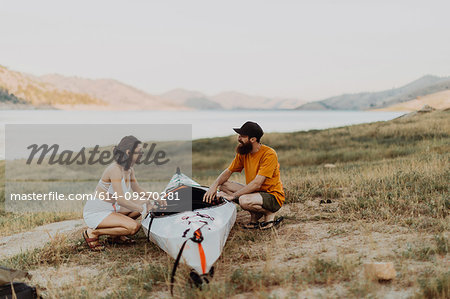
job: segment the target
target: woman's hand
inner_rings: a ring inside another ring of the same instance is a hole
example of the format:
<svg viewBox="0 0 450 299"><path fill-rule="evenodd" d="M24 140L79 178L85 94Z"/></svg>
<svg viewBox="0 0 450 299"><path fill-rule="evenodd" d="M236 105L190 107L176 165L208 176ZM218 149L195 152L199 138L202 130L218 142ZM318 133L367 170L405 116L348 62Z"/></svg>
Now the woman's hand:
<svg viewBox="0 0 450 299"><path fill-rule="evenodd" d="M164 200L162 199L158 200L156 203L157 207L159 207L159 209L164 210L167 208L167 199Z"/></svg>
<svg viewBox="0 0 450 299"><path fill-rule="evenodd" d="M158 206L157 208L157 205L154 200L149 200L146 202L147 208L147 209L149 212L153 212L153 211L157 210Z"/></svg>

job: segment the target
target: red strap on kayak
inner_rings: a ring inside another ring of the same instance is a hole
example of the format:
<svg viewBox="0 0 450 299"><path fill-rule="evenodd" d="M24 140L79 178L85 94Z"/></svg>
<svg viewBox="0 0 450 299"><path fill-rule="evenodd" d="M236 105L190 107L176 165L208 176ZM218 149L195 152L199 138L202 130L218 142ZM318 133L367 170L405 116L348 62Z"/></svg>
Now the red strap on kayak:
<svg viewBox="0 0 450 299"><path fill-rule="evenodd" d="M170 292L173 297L173 287L175 280L175 276L177 268L187 241L190 240L198 244L200 258L202 270L202 274L206 274L206 259L204 251L202 246L201 243L203 240L203 238L200 227L194 233L193 237L190 238L185 240L182 245L175 260L174 265L172 271L170 283Z"/></svg>
<svg viewBox="0 0 450 299"><path fill-rule="evenodd" d="M202 270L203 273L201 274L206 274L206 260L204 251L201 243L198 243L198 246L200 258Z"/></svg>
<svg viewBox="0 0 450 299"><path fill-rule="evenodd" d="M206 274L206 260L205 255L201 242L203 241L203 237L200 229L197 229L194 233L193 241L198 243L199 254L201 263L202 271L203 273L201 274Z"/></svg>

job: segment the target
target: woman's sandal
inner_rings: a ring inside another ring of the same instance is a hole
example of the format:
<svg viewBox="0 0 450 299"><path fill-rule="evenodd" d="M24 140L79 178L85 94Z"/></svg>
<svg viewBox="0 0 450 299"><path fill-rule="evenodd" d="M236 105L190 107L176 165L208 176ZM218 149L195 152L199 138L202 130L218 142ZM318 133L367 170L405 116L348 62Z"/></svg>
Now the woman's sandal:
<svg viewBox="0 0 450 299"><path fill-rule="evenodd" d="M125 236L124 235L125 239L121 239L121 236L117 236L119 237L108 237L106 240L107 243L111 244L124 245L128 245L135 244L136 242L136 241L132 239Z"/></svg>
<svg viewBox="0 0 450 299"><path fill-rule="evenodd" d="M99 243L99 238L89 238L88 236L87 231L86 229L83 233L83 237L89 247L92 251L102 251L105 249L103 245ZM96 242L98 243L96 244L92 244Z"/></svg>
<svg viewBox="0 0 450 299"><path fill-rule="evenodd" d="M285 217L280 217L272 221L262 222L260 223L259 228L262 230L267 230L272 228L276 228L282 221L284 218Z"/></svg>
<svg viewBox="0 0 450 299"><path fill-rule="evenodd" d="M260 223L256 222L250 222L248 223L243 225L242 227L245 229L255 229L259 228Z"/></svg>

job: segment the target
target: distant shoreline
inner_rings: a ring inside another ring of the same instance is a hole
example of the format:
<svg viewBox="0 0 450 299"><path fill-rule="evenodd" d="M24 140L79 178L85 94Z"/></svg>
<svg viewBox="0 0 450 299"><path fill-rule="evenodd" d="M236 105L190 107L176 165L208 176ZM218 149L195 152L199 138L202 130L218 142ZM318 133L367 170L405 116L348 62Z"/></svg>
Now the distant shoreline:
<svg viewBox="0 0 450 299"><path fill-rule="evenodd" d="M94 111L72 111L76 114L61 110L11 110L9 111L0 111L0 115L5 114L0 123L0 136L5 134L5 124L24 123L35 124L48 124L52 122L56 124L95 124L94 120L108 125L107 120L116 119L118 124L156 124L173 119L173 124L192 124L192 141L206 139L225 138L233 136L232 128L238 125L244 120L249 120L261 121L264 125L268 134L273 133L280 134L315 130L319 131L339 127L347 127L358 124L392 120L408 113L402 112L345 111L309 111L287 110L265 111L261 110L255 111L197 111L193 112L181 111L172 112L144 111L126 111L122 114L114 111L108 111L100 115L100 119ZM5 161L5 138L0 143L0 161ZM133 123L133 121L146 120L150 122ZM204 126L211 123L211 121L215 122L213 126ZM269 119L272 114L274 119ZM43 118L46 122L42 123Z"/></svg>

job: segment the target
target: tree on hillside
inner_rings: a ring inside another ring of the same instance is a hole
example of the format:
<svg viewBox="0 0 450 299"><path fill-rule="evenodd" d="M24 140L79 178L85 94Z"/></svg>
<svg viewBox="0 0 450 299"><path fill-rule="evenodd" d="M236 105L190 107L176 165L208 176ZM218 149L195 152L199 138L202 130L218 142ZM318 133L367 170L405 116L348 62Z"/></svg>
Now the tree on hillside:
<svg viewBox="0 0 450 299"><path fill-rule="evenodd" d="M13 94L8 92L8 90L1 87L0 88L0 102L2 103L21 104L26 104L26 101L17 97Z"/></svg>

